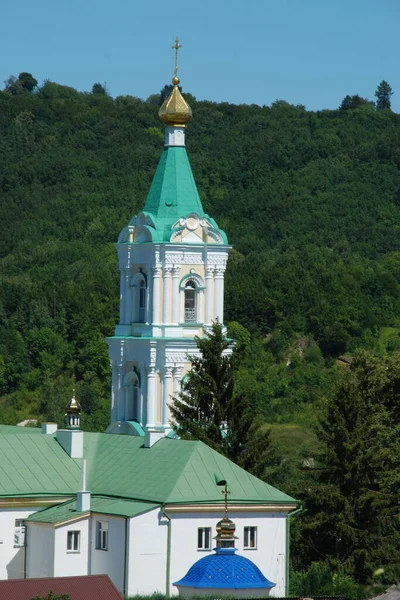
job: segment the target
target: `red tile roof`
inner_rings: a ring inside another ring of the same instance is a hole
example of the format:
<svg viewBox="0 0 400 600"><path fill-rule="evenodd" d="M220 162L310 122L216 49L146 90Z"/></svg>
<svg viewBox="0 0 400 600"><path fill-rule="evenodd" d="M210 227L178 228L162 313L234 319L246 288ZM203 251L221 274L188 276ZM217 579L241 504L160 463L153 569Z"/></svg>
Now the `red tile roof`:
<svg viewBox="0 0 400 600"><path fill-rule="evenodd" d="M72 600L121 600L122 596L107 575L93 575L85 576L27 579L9 580L0 581L0 596L1 600L31 600L37 596L46 597L52 590L55 595L68 594Z"/></svg>

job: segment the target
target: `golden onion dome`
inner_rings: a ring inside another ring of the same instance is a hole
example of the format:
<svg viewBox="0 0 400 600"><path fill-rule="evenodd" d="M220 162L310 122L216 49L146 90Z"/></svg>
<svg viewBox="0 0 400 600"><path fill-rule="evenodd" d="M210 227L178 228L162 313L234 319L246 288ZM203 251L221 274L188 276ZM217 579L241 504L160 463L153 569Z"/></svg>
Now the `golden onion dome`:
<svg viewBox="0 0 400 600"><path fill-rule="evenodd" d="M159 116L166 126L171 126L184 127L186 123L191 119L192 112L190 107L183 97L178 87L180 82L179 78L175 75L172 81L174 87L168 97L163 103L159 110Z"/></svg>
<svg viewBox="0 0 400 600"><path fill-rule="evenodd" d="M66 415L73 414L79 414L81 410L81 406L79 402L75 397L75 390L73 390L73 394L71 399L68 402L65 408L66 414L65 412Z"/></svg>
<svg viewBox="0 0 400 600"><path fill-rule="evenodd" d="M228 517L224 516L224 518L217 523L216 527L217 535L217 539L223 540L234 539L236 538L235 534L236 526Z"/></svg>

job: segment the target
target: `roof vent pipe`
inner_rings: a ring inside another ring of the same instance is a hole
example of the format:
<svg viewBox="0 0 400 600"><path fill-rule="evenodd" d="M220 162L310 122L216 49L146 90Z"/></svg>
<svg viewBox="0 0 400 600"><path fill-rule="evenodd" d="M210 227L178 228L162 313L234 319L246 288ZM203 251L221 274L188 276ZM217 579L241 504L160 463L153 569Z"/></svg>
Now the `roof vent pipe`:
<svg viewBox="0 0 400 600"><path fill-rule="evenodd" d="M82 459L82 474L81 491L77 491L76 506L76 512L85 512L90 511L91 499L91 493L88 491L86 491L86 459Z"/></svg>

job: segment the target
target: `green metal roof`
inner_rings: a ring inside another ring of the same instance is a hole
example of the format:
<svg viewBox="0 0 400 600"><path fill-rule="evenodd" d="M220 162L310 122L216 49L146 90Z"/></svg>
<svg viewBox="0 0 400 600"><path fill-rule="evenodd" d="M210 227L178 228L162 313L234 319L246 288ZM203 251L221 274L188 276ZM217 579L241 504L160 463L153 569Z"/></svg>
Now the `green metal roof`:
<svg viewBox="0 0 400 600"><path fill-rule="evenodd" d="M172 227L181 217L186 217L191 213L195 213L201 218L207 219L215 230L220 233L224 244L228 243L226 235L218 226L214 219L210 218L204 211L193 175L185 147L177 146L173 146L164 148L149 191L142 214L146 217L150 217L155 226L149 228L153 242L170 242ZM133 217L131 224L135 223ZM118 243L126 243L125 240Z"/></svg>
<svg viewBox="0 0 400 600"><path fill-rule="evenodd" d="M170 226L181 217L193 212L203 216L204 213L185 147L167 147L163 151L144 206L144 212L149 212L159 220Z"/></svg>
<svg viewBox="0 0 400 600"><path fill-rule="evenodd" d="M49 523L55 524L64 522L90 512L131 518L157 508L159 508L160 504L132 501L130 500L92 496L91 501L90 511L80 512L76 510L76 500L71 500L59 505L46 508L31 515L27 520L32 522Z"/></svg>
<svg viewBox="0 0 400 600"><path fill-rule="evenodd" d="M28 434L22 427L16 427L17 432L13 433L6 429L3 434L4 426L0 426L0 497L20 495L53 495L68 494L76 492L81 470L81 460L71 459L59 444L53 435Z"/></svg>
<svg viewBox="0 0 400 600"><path fill-rule="evenodd" d="M222 496L215 480L216 472L227 481L231 492L230 500L239 503L292 503L296 501L273 487L254 477L201 442L162 438L151 448L144 448L143 437L84 432L84 450L87 461L87 489L96 495L115 497L154 503L207 503L222 502ZM4 426L0 426L0 498L20 496L74 494L80 489L82 460L70 458L57 441L54 435L27 435L21 432L1 434Z"/></svg>
<svg viewBox="0 0 400 600"><path fill-rule="evenodd" d="M41 434L41 427L17 426L5 425L1 425L0 433L3 435L4 434L10 434L14 433L23 434Z"/></svg>

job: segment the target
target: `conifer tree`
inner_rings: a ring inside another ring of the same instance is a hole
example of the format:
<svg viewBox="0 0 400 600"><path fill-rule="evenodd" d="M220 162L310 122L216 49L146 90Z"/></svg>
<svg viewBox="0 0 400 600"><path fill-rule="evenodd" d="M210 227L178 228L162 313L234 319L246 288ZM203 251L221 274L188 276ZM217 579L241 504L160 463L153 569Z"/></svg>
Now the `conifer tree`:
<svg viewBox="0 0 400 600"><path fill-rule="evenodd" d="M200 355L190 357L192 367L183 382L181 391L170 406L174 429L182 439L194 439L202 441L257 476L262 476L265 466L270 454L269 431L262 427L250 398L245 394L235 393L234 376L238 361L238 353L230 348L232 343L226 339L221 323L215 322L203 338L197 337L196 342Z"/></svg>
<svg viewBox="0 0 400 600"><path fill-rule="evenodd" d="M400 476L398 469L400 421L400 355L383 359L374 357L366 352L361 352L356 356L348 374L344 374L342 382L337 392L328 404L326 414L321 423L320 437L326 447L316 479L315 485L308 491L302 536L306 543L301 551L308 564L325 556L333 567L340 565L349 573L354 572L361 583L371 578L375 569L384 566L389 580L400 560L400 524L399 520Z"/></svg>
<svg viewBox="0 0 400 600"><path fill-rule="evenodd" d="M390 99L394 92L392 90L391 86L383 79L375 91L375 95L377 99L376 103L376 107L378 110L387 109L391 109L391 103Z"/></svg>

